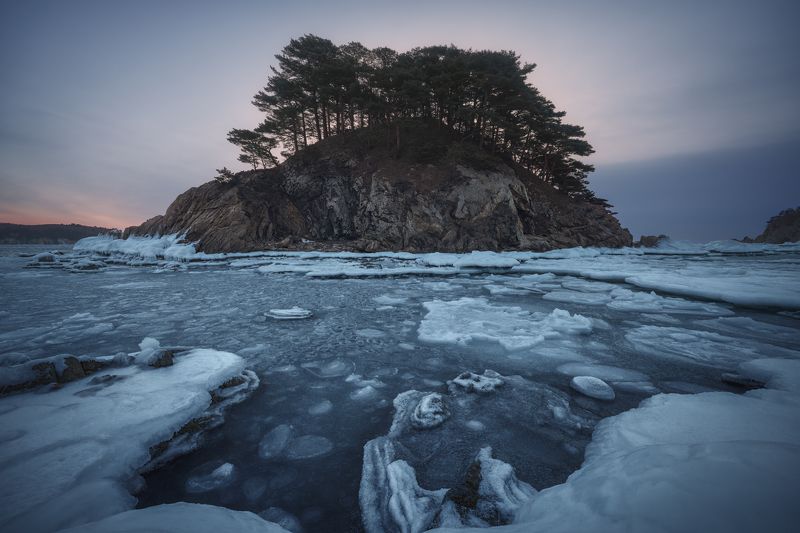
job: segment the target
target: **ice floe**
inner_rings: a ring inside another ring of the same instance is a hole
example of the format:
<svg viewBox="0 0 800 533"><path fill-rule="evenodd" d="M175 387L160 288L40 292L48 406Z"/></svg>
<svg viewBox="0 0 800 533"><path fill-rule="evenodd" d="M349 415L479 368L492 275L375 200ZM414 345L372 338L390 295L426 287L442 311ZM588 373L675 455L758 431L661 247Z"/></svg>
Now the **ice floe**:
<svg viewBox="0 0 800 533"><path fill-rule="evenodd" d="M590 376L574 376L570 383L571 387L582 394L592 398L609 401L615 399L615 394L613 388L609 386L606 382L596 377Z"/></svg>
<svg viewBox="0 0 800 533"><path fill-rule="evenodd" d="M6 481L0 489L0 523L11 530L50 531L95 520L132 507L135 501L127 489L136 472L151 459L151 447L168 440L185 424L205 411L213 401L210 392L240 375L244 369L244 361L234 354L205 349L196 349L177 356L172 366L157 369L135 365L104 371L115 378L106 380L78 380L46 393L13 395L0 400L0 427L11 427L23 430L12 443L0 446L0 475ZM79 394L90 389L92 394Z"/></svg>
<svg viewBox="0 0 800 533"><path fill-rule="evenodd" d="M314 314L309 310L295 306L295 307L284 309L270 309L265 315L271 318L281 320L286 320L303 319L311 317Z"/></svg>
<svg viewBox="0 0 800 533"><path fill-rule="evenodd" d="M465 345L474 340L494 341L511 350L525 348L532 346L550 338L557 338L563 335L589 333L594 325L592 319L557 308L550 313L533 313L514 306L498 306L489 303L486 298L476 298L464 297L457 300L446 301L436 300L422 303L427 312L418 329L419 340L430 342L451 343Z"/></svg>
<svg viewBox="0 0 800 533"><path fill-rule="evenodd" d="M451 387L447 395L412 390L399 394L393 402L395 411L391 427L386 435L370 441L365 445L359 496L364 527L367 532L420 532L436 526L449 527L487 526L513 523L519 510L536 496L536 489L518 478L513 467L493 456L492 448L486 445L486 439L504 440L502 434L494 436L488 428L500 433L507 416L517 416L519 422L536 427L548 427L548 439L591 428L594 422L572 412L569 400L565 395L546 386L530 382L517 376L503 376L488 370L486 377L505 382L505 386L490 396L477 396L459 386ZM450 488L429 489L420 485L418 468L429 468L433 463L439 471L449 471ZM433 402L436 413L443 414L447 403L448 422L421 426L416 423L421 407L426 413ZM490 427L470 416L488 409L495 415Z"/></svg>
<svg viewBox="0 0 800 533"><path fill-rule="evenodd" d="M677 358L700 364L724 368L732 368L743 362L764 357L781 357L800 358L800 352L753 341L748 342L744 340L706 331L674 327L644 325L632 329L624 336L638 353L660 357Z"/></svg>
<svg viewBox="0 0 800 533"><path fill-rule="evenodd" d="M274 523L269 522L250 512L240 511L209 505L185 503L181 502L122 512L101 520L64 530L63 533L152 533L158 531L168 531L172 533L217 533L221 531L235 531L239 533L288 533L286 529Z"/></svg>
<svg viewBox="0 0 800 533"><path fill-rule="evenodd" d="M600 421L586 450L584 463L565 483L543 490L521 505L511 525L502 530L512 533L524 533L535 529L552 533L582 531L589 523L593 532L636 531L660 532L700 530L713 533L761 531L789 532L795 530L798 518L793 496L800 491L800 427L800 361L771 359L747 362L738 368L741 373L767 382L769 389L754 390L743 395L715 392L687 395L658 395L644 401L640 407Z"/></svg>

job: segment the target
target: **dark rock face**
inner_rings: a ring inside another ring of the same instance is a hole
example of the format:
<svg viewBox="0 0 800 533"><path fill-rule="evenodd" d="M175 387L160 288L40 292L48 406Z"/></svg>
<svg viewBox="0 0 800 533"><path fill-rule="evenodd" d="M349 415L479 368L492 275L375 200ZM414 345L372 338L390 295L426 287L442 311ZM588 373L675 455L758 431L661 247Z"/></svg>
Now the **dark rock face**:
<svg viewBox="0 0 800 533"><path fill-rule="evenodd" d="M789 242L800 242L800 207L797 208L784 210L768 221L767 226L763 233L753 240L747 239L746 242L752 242L778 244Z"/></svg>
<svg viewBox="0 0 800 533"><path fill-rule="evenodd" d="M637 247L641 247L652 248L657 246L662 241L667 240L670 238L664 234L656 236L650 235L642 235L638 241L633 244Z"/></svg>
<svg viewBox="0 0 800 533"><path fill-rule="evenodd" d="M126 231L126 236L183 233L204 252L250 251L270 248L435 251L461 252L473 250L543 250L576 246L626 246L633 243L630 233L600 205L574 201L521 169L516 169L486 154L455 155L447 142L441 143L441 152L431 158L429 149L392 154L379 143L373 146L355 134L336 136L304 150L275 169L240 173L231 183L210 182L181 194L164 213Z"/></svg>

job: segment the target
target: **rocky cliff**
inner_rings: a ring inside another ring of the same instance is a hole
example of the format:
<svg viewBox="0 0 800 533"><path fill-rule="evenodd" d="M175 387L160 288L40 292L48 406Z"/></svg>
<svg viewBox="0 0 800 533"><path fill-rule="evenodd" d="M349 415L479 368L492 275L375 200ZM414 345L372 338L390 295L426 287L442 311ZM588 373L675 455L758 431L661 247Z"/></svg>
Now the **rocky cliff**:
<svg viewBox="0 0 800 533"><path fill-rule="evenodd" d="M453 140L448 134L435 128L404 130L400 150L386 142L385 135L363 130L333 137L307 148L274 169L239 173L230 183L210 182L182 193L163 214L125 231L130 235L184 233L205 252L247 251L274 248L311 249L441 251L460 252L471 250L543 250L575 246L626 246L632 243L631 235L603 206L571 199L524 171L471 145Z"/></svg>
<svg viewBox="0 0 800 533"><path fill-rule="evenodd" d="M787 242L800 242L800 207L792 209L786 209L770 219L763 233L750 241L753 242L779 244Z"/></svg>

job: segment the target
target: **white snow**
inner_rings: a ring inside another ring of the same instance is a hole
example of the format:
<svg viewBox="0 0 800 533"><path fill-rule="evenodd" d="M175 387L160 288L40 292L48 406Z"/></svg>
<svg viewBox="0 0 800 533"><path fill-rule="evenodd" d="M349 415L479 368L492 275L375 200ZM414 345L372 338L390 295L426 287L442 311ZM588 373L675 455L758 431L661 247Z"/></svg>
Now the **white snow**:
<svg viewBox="0 0 800 533"><path fill-rule="evenodd" d="M232 510L209 505L185 503L166 504L119 513L104 519L65 530L61 533L151 533L158 532L183 533L218 533L224 531L234 531L238 533L289 533L285 529L276 524L269 522L250 512Z"/></svg>
<svg viewBox="0 0 800 533"><path fill-rule="evenodd" d="M436 300L422 303L427 312L418 329L418 336L421 341L467 345L472 341L479 340L496 342L510 350L526 348L552 338L557 338L565 335L587 333L591 331L593 326L593 320L578 314L573 315L566 311L557 308L548 314L529 312L515 306L499 306L490 304L486 298L463 297L457 300L446 301Z"/></svg>
<svg viewBox="0 0 800 533"><path fill-rule="evenodd" d="M131 507L135 501L126 491L126 483L150 458L149 447L169 439L181 426L204 411L211 403L210 391L244 370L243 360L234 354L205 349L195 349L176 358L173 366L156 369L134 366L112 369L119 378L97 387L90 396L75 394L92 386L86 378L45 393L16 395L0 399L0 427L21 429L22 433L10 443L0 447L0 475L5 481L0 487L0 520L9 530L48 531L96 520Z"/></svg>

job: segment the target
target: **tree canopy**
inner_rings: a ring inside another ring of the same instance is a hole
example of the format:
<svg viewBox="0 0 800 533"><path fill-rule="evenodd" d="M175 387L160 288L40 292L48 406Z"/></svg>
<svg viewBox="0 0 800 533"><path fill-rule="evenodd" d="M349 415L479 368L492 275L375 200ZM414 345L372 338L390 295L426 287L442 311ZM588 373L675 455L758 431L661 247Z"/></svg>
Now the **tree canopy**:
<svg viewBox="0 0 800 533"><path fill-rule="evenodd" d="M232 129L227 138L242 149L240 161L265 168L279 164L273 151L281 147L283 156L289 156L318 141L357 128L383 126L396 129L396 143L400 144L400 121L411 119L435 120L465 140L476 143L483 149L506 157L570 196L605 204L587 188L587 176L594 168L578 159L593 152L582 127L564 122L565 113L556 109L527 79L536 65L522 62L514 51L465 50L452 46L427 46L400 53L385 47L370 49L357 42L338 45L312 34L292 40L276 57L277 65L272 67L266 86L255 95L252 102L266 117L255 130Z"/></svg>

